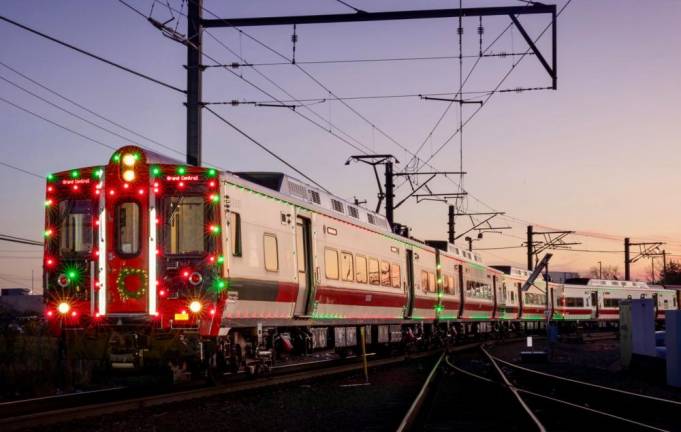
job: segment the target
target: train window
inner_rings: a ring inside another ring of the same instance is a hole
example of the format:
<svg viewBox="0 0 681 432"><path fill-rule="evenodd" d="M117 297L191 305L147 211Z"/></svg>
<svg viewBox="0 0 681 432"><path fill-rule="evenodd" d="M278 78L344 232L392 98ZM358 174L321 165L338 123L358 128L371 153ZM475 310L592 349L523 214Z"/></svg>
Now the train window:
<svg viewBox="0 0 681 432"><path fill-rule="evenodd" d="M276 236L274 234L264 233L264 255L265 269L268 271L274 272L278 271L278 244Z"/></svg>
<svg viewBox="0 0 681 432"><path fill-rule="evenodd" d="M434 273L430 272L428 274L428 283L429 291L434 292L436 292L437 291L435 281L435 277Z"/></svg>
<svg viewBox="0 0 681 432"><path fill-rule="evenodd" d="M422 291L426 293L429 291L428 284L428 274L426 271L422 271L421 274L421 287Z"/></svg>
<svg viewBox="0 0 681 432"><path fill-rule="evenodd" d="M565 299L565 305L568 307L583 307L584 305L584 299L582 298L577 298L569 297Z"/></svg>
<svg viewBox="0 0 681 432"><path fill-rule="evenodd" d="M400 269L399 265L392 263L394 264L390 264L390 278L392 287L396 288L400 288L401 279L400 274Z"/></svg>
<svg viewBox="0 0 681 432"><path fill-rule="evenodd" d="M510 292L511 302L514 302L515 300L514 292L512 291Z"/></svg>
<svg viewBox="0 0 681 432"><path fill-rule="evenodd" d="M204 214L204 198L200 196L188 196L178 197L167 197L165 200L164 248L165 254L202 254L205 250L205 237L204 229L205 225Z"/></svg>
<svg viewBox="0 0 681 432"><path fill-rule="evenodd" d="M668 299L664 299L664 309L668 309L669 305Z"/></svg>
<svg viewBox="0 0 681 432"><path fill-rule="evenodd" d="M119 203L116 210L116 224L117 230L116 234L117 244L117 252L121 255L138 255L140 248L140 239L141 235L140 230L141 224L139 203L131 201Z"/></svg>
<svg viewBox="0 0 681 432"><path fill-rule="evenodd" d="M677 306L677 302L676 297L673 297L673 307L676 308Z"/></svg>
<svg viewBox="0 0 681 432"><path fill-rule="evenodd" d="M382 261L380 263L380 281L382 286L387 286L387 287L391 286L390 275L390 265L388 262Z"/></svg>
<svg viewBox="0 0 681 432"><path fill-rule="evenodd" d="M341 276L344 281L354 281L353 256L351 253L345 252L341 252Z"/></svg>
<svg viewBox="0 0 681 432"><path fill-rule="evenodd" d="M379 261L373 258L369 258L369 270L368 275L369 283L373 285L379 285L380 280L379 273Z"/></svg>
<svg viewBox="0 0 681 432"><path fill-rule="evenodd" d="M641 299L645 299L646 297L645 293L642 293L640 296Z"/></svg>
<svg viewBox="0 0 681 432"><path fill-rule="evenodd" d="M620 299L612 298L605 298L604 300L603 298L603 303L604 307L619 307Z"/></svg>
<svg viewBox="0 0 681 432"><path fill-rule="evenodd" d="M449 293L449 282L448 277L443 275L442 278L443 286L443 290L445 293Z"/></svg>
<svg viewBox="0 0 681 432"><path fill-rule="evenodd" d="M327 278L330 279L336 280L339 278L338 255L337 251L333 249L325 248L325 273Z"/></svg>
<svg viewBox="0 0 681 432"><path fill-rule="evenodd" d="M452 276L447 276L446 278L448 282L449 289L451 294L456 294L457 290L455 283L455 278Z"/></svg>
<svg viewBox="0 0 681 432"><path fill-rule="evenodd" d="M367 283L367 262L365 257L357 255L355 258L355 264L356 276L355 278L358 283Z"/></svg>
<svg viewBox="0 0 681 432"><path fill-rule="evenodd" d="M91 251L93 242L93 229L92 225L93 215L93 211L92 202L88 200L66 200L59 203L59 213L62 218L60 233L60 251L61 255L88 253Z"/></svg>
<svg viewBox="0 0 681 432"><path fill-rule="evenodd" d="M230 229L231 243L232 255L238 257L242 256L242 250L241 227L241 221L240 214L232 212L230 214Z"/></svg>

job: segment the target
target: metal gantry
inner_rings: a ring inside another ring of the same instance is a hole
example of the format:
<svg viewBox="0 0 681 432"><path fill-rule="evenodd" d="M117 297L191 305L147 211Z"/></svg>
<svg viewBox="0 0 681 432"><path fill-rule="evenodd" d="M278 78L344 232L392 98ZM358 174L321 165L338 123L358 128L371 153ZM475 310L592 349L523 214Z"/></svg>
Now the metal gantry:
<svg viewBox="0 0 681 432"><path fill-rule="evenodd" d="M234 18L203 19L203 0L190 0L188 4L188 33L186 39L182 41L187 47L187 163L194 165L201 165L202 128L201 124L202 118L201 111L204 103L202 99L202 73L205 68L201 61L202 55L202 33L205 28L234 28L256 26L293 26L319 24L346 23L404 20L417 20L493 16L508 16L528 44L533 54L537 57L552 79L552 88L557 89L557 5L548 5L536 2L521 6L481 7L369 12L356 9L354 13ZM552 36L552 53L550 63L541 52L530 37L518 19L519 15L549 15L551 20ZM178 40L177 34L168 35L164 25L162 31L174 40Z"/></svg>

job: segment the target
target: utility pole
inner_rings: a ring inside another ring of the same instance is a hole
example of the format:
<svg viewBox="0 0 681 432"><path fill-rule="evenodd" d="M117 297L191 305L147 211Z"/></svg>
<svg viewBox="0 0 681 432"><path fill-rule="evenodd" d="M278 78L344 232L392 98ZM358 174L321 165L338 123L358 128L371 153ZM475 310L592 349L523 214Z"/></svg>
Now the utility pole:
<svg viewBox="0 0 681 432"><path fill-rule="evenodd" d="M602 274L602 262L600 261L598 261L599 267L599 279L603 279Z"/></svg>
<svg viewBox="0 0 681 432"><path fill-rule="evenodd" d="M662 251L663 263L663 270L664 276L666 279L667 271L667 265L666 254L666 250L664 250Z"/></svg>
<svg viewBox="0 0 681 432"><path fill-rule="evenodd" d="M630 280L630 265L642 258L650 258L654 261L654 257L662 255L659 248L665 243L661 242L650 242L632 243L628 237L624 239L625 255L625 280ZM639 253L632 258L630 252L631 246L639 246ZM654 263L653 263L652 271L654 272ZM654 281L654 274L652 278Z"/></svg>
<svg viewBox="0 0 681 432"><path fill-rule="evenodd" d="M202 59L202 22L203 0L193 0L188 2L188 23L187 46L187 99L186 103L187 115L187 164L197 166L201 165L202 143L202 74L203 70Z"/></svg>
<svg viewBox="0 0 681 432"><path fill-rule="evenodd" d="M448 240L450 244L454 244L455 238L455 206L453 205L449 205L448 212Z"/></svg>
<svg viewBox="0 0 681 432"><path fill-rule="evenodd" d="M528 224L527 229L527 266L528 270L533 270L533 254L534 256L533 247L533 226Z"/></svg>
<svg viewBox="0 0 681 432"><path fill-rule="evenodd" d="M568 248L572 245L582 244L578 242L565 242L563 239L570 234L574 234L574 231L555 231L535 232L532 225L528 225L527 230L527 258L528 270L533 270L533 257L538 257L544 251L548 249L553 249ZM544 241L540 242L534 242L534 236L541 235L544 237Z"/></svg>
<svg viewBox="0 0 681 432"><path fill-rule="evenodd" d="M626 281L630 280L630 262L631 264L630 255L630 238L626 237L624 240L625 256L625 279Z"/></svg>
<svg viewBox="0 0 681 432"><path fill-rule="evenodd" d="M468 243L468 250L471 251L472 251L472 246L473 238L469 236L465 237L465 239Z"/></svg>
<svg viewBox="0 0 681 432"><path fill-rule="evenodd" d="M394 192L393 169L393 162L389 159L385 164L385 210L386 218L390 226L392 227L394 223Z"/></svg>

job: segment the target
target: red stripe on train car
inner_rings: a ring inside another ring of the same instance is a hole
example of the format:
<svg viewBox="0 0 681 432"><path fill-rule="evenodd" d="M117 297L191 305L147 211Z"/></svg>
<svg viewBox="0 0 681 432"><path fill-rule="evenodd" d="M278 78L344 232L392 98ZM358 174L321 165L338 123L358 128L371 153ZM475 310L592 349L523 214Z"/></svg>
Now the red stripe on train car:
<svg viewBox="0 0 681 432"><path fill-rule="evenodd" d="M555 311L560 313L571 314L590 314L594 311L591 309L584 309L564 308L556 308Z"/></svg>
<svg viewBox="0 0 681 432"><path fill-rule="evenodd" d="M485 304L475 303L465 302L464 310L467 311L491 311L495 308L493 304Z"/></svg>
<svg viewBox="0 0 681 432"><path fill-rule="evenodd" d="M434 309L437 303L437 299L427 298L420 298L416 297L414 301L414 306L415 308L426 309Z"/></svg>
<svg viewBox="0 0 681 432"><path fill-rule="evenodd" d="M315 300L321 304L335 304L355 306L392 307L404 307L406 303L406 295L399 293L394 294L377 291L370 291L323 286L316 288Z"/></svg>
<svg viewBox="0 0 681 432"><path fill-rule="evenodd" d="M458 301L451 301L443 300L442 305L447 309L458 309L460 305L460 302Z"/></svg>
<svg viewBox="0 0 681 432"><path fill-rule="evenodd" d="M299 288L298 284L284 283L279 283L278 287L278 291L275 302L295 302L297 298Z"/></svg>

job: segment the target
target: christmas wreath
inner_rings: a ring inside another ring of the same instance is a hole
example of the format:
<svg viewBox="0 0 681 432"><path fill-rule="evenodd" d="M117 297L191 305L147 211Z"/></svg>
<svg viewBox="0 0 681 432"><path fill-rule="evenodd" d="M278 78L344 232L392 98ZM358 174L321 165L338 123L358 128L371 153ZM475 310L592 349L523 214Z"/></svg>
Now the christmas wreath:
<svg viewBox="0 0 681 432"><path fill-rule="evenodd" d="M148 277L144 269L130 268L125 267L120 271L116 282L119 296L124 301L131 299L139 299L143 297L146 292L148 280Z"/></svg>

